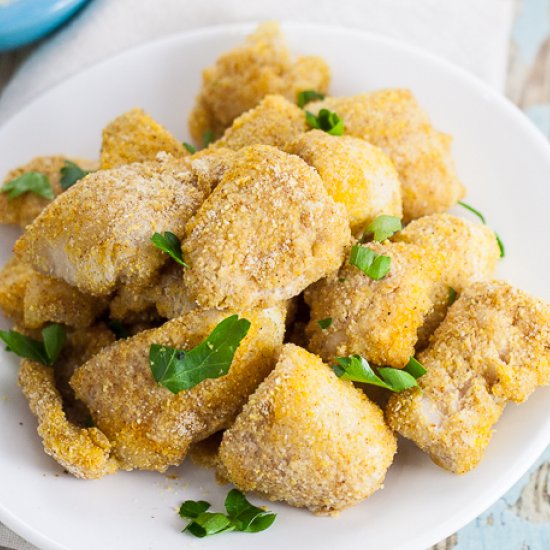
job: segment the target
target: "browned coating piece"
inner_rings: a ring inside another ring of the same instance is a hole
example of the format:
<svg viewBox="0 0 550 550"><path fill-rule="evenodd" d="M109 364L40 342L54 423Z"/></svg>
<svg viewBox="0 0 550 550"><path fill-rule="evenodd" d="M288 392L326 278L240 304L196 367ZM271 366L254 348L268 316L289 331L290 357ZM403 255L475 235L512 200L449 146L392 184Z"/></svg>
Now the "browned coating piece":
<svg viewBox="0 0 550 550"><path fill-rule="evenodd" d="M342 260L344 249L351 237L344 206L335 203L328 195L318 174L302 160L272 147L259 145L242 149L239 153L239 158L224 175L219 185L207 199L187 225L187 237L183 244L184 257L192 268L186 271L186 284L189 297L203 307L225 307L240 308L270 304L295 296L310 284L338 268Z"/></svg>
<svg viewBox="0 0 550 550"><path fill-rule="evenodd" d="M149 362L149 351L151 344L160 344L187 350L204 341L218 323L229 316L232 312L206 311L193 311L158 328L142 332L131 338L119 341L97 355L76 371L71 381L77 396L89 409L96 424L108 437L121 468L129 470L136 468L163 471L170 466L180 464L187 452L189 445L229 426L249 396L274 366L284 334L284 313L280 307L242 312L241 317L248 319L252 324L248 334L239 346L228 374L219 378L205 380L192 389L174 394L154 381Z"/></svg>
<svg viewBox="0 0 550 550"><path fill-rule="evenodd" d="M220 472L243 491L258 491L273 500L283 500L294 506L305 507L316 513L323 514L337 512L366 498L381 487L396 450L396 439L385 423L381 409L370 401L349 382L341 380L316 356L292 344L286 344L283 349L276 367L251 397L232 427L224 433L219 453L221 464Z"/></svg>
<svg viewBox="0 0 550 550"><path fill-rule="evenodd" d="M298 93L305 90L314 90L326 93L330 80L330 71L325 61L318 57L312 56L292 58L278 24L270 22L260 25L254 33L248 37L244 44L222 55L213 66L203 70L202 87L197 98L195 106L189 118L189 126L192 137L198 143L202 143L204 134L209 129L217 136L221 136L226 128L242 113L256 106L268 94L279 94L292 102L296 101Z"/></svg>
<svg viewBox="0 0 550 550"><path fill-rule="evenodd" d="M421 389L408 390L391 397L386 413L390 426L405 437L411 439L441 467L457 473L469 471L480 462L491 437L494 426L508 400L523 402L537 386L547 384L550 374L550 306L503 282L477 283L466 289L452 307L432 338L429 347L417 357L428 371L419 381Z"/></svg>
<svg viewBox="0 0 550 550"><path fill-rule="evenodd" d="M420 106L411 91L404 89L386 89L349 97L333 97L308 105L308 110L315 113L324 108L334 111L343 119L346 134L361 138L381 148L392 160L401 178L404 217L407 221L433 213L445 211L464 196L465 188L458 180L451 154L451 137L434 129L427 115Z"/></svg>

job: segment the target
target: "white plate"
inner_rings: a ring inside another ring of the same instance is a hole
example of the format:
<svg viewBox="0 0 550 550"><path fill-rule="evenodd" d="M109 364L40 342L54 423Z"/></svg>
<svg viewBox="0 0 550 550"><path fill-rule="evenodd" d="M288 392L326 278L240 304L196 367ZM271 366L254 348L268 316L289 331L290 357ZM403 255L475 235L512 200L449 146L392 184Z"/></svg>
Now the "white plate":
<svg viewBox="0 0 550 550"><path fill-rule="evenodd" d="M410 444L401 441L396 461L390 470L384 490L335 519L322 518L279 504L268 504L280 514L270 530L256 535L232 533L199 541L179 532L183 526L175 511L181 500L203 498L220 507L228 487L218 488L211 472L188 464L172 471L179 479L148 472L119 473L97 481L80 481L67 475L43 452L35 430L35 423L16 385L17 361L2 350L0 376L0 520L45 550L173 550L189 547L204 549L302 549L423 550L471 520L511 487L550 442L549 389L538 390L523 407L508 406L481 466L462 477L445 472ZM482 210L507 246L507 258L500 264L499 275L544 298L550 299L548 237L550 151L544 139L512 105L464 72L426 54L376 36L343 29L287 23L284 27L294 52L322 54L333 68L333 94L351 94L387 86L410 87L430 114L436 126L455 135L454 150L460 175L469 189L468 200ZM0 129L0 174L38 154L97 157L102 126L113 117L134 106L141 106L183 139L187 137L186 118L198 89L201 71L220 54L241 41L251 25L212 28L170 37L125 53L86 70L40 97ZM6 259L17 232L1 228L1 261Z"/></svg>

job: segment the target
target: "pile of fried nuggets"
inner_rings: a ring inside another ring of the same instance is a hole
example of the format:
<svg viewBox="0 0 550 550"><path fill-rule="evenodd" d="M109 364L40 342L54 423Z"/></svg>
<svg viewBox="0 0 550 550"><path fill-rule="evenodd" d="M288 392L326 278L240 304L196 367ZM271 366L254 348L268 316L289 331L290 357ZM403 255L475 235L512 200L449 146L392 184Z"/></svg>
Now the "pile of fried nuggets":
<svg viewBox="0 0 550 550"><path fill-rule="evenodd" d="M394 431L413 441L443 468L460 474L477 466L507 401L522 402L550 376L550 306L492 277L500 254L494 233L486 226L444 213L466 193L455 172L450 153L450 137L436 130L409 90L389 89L347 97L331 97L306 105L314 115L326 107L344 120L345 132L341 137L308 127L304 111L295 104L299 91L327 92L330 78L327 64L316 56L292 59L277 25L269 22L204 72L202 89L190 118L190 130L197 143L208 130L217 138L207 148L192 154L163 127L138 108L125 113L105 127L99 164L75 158L82 168L96 169L63 193L58 181L65 157L40 157L7 175L6 182L31 169L48 175L57 198L53 202L28 192L12 201L0 194L0 221L19 224L25 229L0 277L0 306L20 331L32 336L48 322L67 326L68 342L54 369L23 358L18 380L37 421L45 451L76 477L97 478L120 469L163 470L181 463L188 453L200 455L203 441L225 429L213 460L220 476L243 489L319 513L333 513L361 501L380 488L397 449ZM202 342L219 322L234 312L251 321L251 329L239 347L228 374L175 394L158 385L151 374L147 351L153 343L188 349ZM329 367L336 357L359 354L373 365L403 368L414 355L427 370L418 387L389 396L338 378ZM366 226L381 214L401 217L406 227L389 240L360 244L391 258L391 271L378 282L348 262L352 244L357 244ZM150 243L152 233L169 231L181 238L186 270ZM125 323L132 336L117 340L105 321L109 319ZM317 321L328 318L333 322L323 329ZM449 289L459 297L450 305Z"/></svg>

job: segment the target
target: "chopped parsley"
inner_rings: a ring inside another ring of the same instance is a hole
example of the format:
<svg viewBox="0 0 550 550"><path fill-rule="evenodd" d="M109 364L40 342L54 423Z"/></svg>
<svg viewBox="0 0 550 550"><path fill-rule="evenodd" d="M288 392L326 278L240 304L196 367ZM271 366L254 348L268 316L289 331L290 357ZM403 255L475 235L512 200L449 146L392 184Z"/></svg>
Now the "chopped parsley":
<svg viewBox="0 0 550 550"><path fill-rule="evenodd" d="M453 304L456 301L457 297L457 293L455 289L451 287L449 287L448 300L448 304L449 306Z"/></svg>
<svg viewBox="0 0 550 550"><path fill-rule="evenodd" d="M398 369L387 367L377 368L378 376L369 364L368 361L359 355L352 355L354 356L336 358L337 365L332 366L333 370L337 376L343 379L378 386L394 392L399 392L414 387L418 387L417 379L426 373L425 369L417 360L412 357L406 367L402 369Z"/></svg>
<svg viewBox="0 0 550 550"><path fill-rule="evenodd" d="M319 92L312 90L306 90L299 93L297 99L297 105L302 109L306 104L316 100L323 100L325 97L325 95Z"/></svg>
<svg viewBox="0 0 550 550"><path fill-rule="evenodd" d="M328 328L333 324L333 320L330 316L329 318L322 319L317 321L317 322L321 329L323 329L323 330Z"/></svg>
<svg viewBox="0 0 550 550"><path fill-rule="evenodd" d="M20 357L29 359L40 363L47 366L52 366L58 358L66 342L66 335L64 327L58 324L52 324L41 331L43 340L42 342L26 336L14 330L4 331L0 331L0 339L7 345L7 350L12 352Z"/></svg>
<svg viewBox="0 0 550 550"><path fill-rule="evenodd" d="M363 240L368 235L372 234L375 241L381 242L393 236L394 234L402 229L401 221L398 217L387 215L380 215L371 222L367 227L363 235Z"/></svg>
<svg viewBox="0 0 550 550"><path fill-rule="evenodd" d="M262 531L270 527L275 520L277 514L252 505L246 498L242 492L233 488L228 494L225 500L226 513L217 512L207 512L211 505L205 501L193 501L189 500L182 503L179 512L180 517L191 520L183 531L200 538L225 532L235 531L253 533Z"/></svg>
<svg viewBox="0 0 550 550"><path fill-rule="evenodd" d="M250 328L251 324L247 319L239 319L238 315L232 315L221 321L204 341L193 349L185 351L162 345L154 344L150 346L149 358L151 371L156 382L176 394L181 391L190 389L206 379L211 378L216 378L226 375L230 367L237 349Z"/></svg>
<svg viewBox="0 0 550 550"><path fill-rule="evenodd" d="M383 278L389 273L391 265L391 257L377 254L375 251L368 247L359 245L352 246L349 263L359 269L373 280L379 280Z"/></svg>
<svg viewBox="0 0 550 550"><path fill-rule="evenodd" d="M319 129L324 131L331 135L338 136L344 134L344 124L342 119L334 112L327 109L321 109L316 117L312 112L306 111L306 121L310 128L315 129Z"/></svg>
<svg viewBox="0 0 550 550"><path fill-rule="evenodd" d="M206 148L212 143L215 141L215 135L212 129L207 129L203 134L203 147Z"/></svg>
<svg viewBox="0 0 550 550"><path fill-rule="evenodd" d="M86 171L81 168L75 163L69 160L65 160L63 166L60 171L61 176L60 180L60 184L63 190L66 190L76 183L78 181L90 173L90 171Z"/></svg>
<svg viewBox="0 0 550 550"><path fill-rule="evenodd" d="M196 153L196 148L191 144L187 142L182 142L183 145L188 152L192 154Z"/></svg>
<svg viewBox="0 0 550 550"><path fill-rule="evenodd" d="M472 213L479 218L480 221L485 225L487 225L485 216L479 211L470 205L462 201L458 201L458 204ZM501 258L505 257L505 248L503 243L499 235L495 232L496 239L500 252L500 256Z"/></svg>
<svg viewBox="0 0 550 550"><path fill-rule="evenodd" d="M189 268L189 265L184 261L181 247L181 243L178 237L174 234L168 231L163 234L158 233L154 233L151 240L155 246L167 254L175 261L184 267Z"/></svg>
<svg viewBox="0 0 550 550"><path fill-rule="evenodd" d="M55 197L54 192L49 179L48 176L42 173L34 171L30 171L25 173L18 177L4 184L0 189L0 193L7 193L8 201L10 201L26 193L32 193L49 200L53 200Z"/></svg>

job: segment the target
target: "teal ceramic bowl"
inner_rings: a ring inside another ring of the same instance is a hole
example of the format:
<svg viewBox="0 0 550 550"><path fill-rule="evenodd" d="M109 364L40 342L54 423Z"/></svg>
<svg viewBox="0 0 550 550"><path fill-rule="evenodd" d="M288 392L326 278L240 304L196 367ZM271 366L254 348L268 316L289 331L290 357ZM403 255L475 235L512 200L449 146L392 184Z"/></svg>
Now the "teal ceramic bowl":
<svg viewBox="0 0 550 550"><path fill-rule="evenodd" d="M61 25L77 12L88 0L0 0L0 51L5 51L19 47L41 38Z"/></svg>

